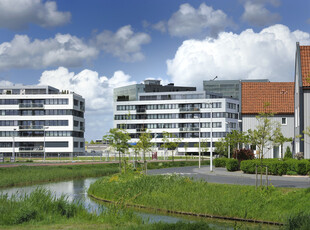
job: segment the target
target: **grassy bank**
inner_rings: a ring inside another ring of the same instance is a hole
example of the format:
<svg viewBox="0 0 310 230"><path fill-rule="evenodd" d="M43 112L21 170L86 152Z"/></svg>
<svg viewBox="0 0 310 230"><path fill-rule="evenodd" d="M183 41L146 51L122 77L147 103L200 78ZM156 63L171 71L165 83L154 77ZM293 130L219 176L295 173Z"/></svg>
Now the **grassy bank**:
<svg viewBox="0 0 310 230"><path fill-rule="evenodd" d="M108 175L118 172L118 165L114 164L91 164L87 165L78 165L56 166L25 166L4 168L0 168L0 187L5 187L27 185L48 182L66 180L77 178L90 177L96 177Z"/></svg>
<svg viewBox="0 0 310 230"><path fill-rule="evenodd" d="M126 175L115 175L103 178L91 185L88 192L92 195L105 199L115 201L124 200L125 202L169 210L197 213L202 213L222 216L279 222L284 222L289 216L304 213L310 216L310 189L271 188L267 190L256 189L252 186L229 185L217 184L210 184L204 181L194 181L188 178L176 176L149 176L134 174L128 174Z"/></svg>
<svg viewBox="0 0 310 230"><path fill-rule="evenodd" d="M189 230L206 229L210 229L207 223L181 223L171 224L159 223L153 224L143 223L142 219L138 217L130 210L128 210L112 205L106 210L97 215L88 212L81 204L75 203L70 203L65 196L57 198L49 191L42 189L38 189L28 195L24 195L20 197L15 196L9 197L6 195L0 195L0 229L130 229L134 230L143 229L185 229Z"/></svg>

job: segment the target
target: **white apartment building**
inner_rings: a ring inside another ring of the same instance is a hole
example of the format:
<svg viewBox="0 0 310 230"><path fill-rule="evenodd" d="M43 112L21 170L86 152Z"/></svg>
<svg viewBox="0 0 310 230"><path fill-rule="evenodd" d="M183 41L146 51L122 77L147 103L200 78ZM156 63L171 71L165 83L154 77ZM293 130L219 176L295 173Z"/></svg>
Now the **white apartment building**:
<svg viewBox="0 0 310 230"><path fill-rule="evenodd" d="M183 139L178 149L178 154L182 155L186 152L190 154L198 154L199 150L198 146L199 138L201 142L207 142L210 152L210 143L212 138L213 151L215 150L214 143L231 131L235 129L239 129L238 120L239 103L238 100L229 98L221 98L215 94L211 95L203 91L187 91L185 86L183 92L182 89L175 90L178 92L162 92L155 89L151 92L138 93L138 100L123 100L128 95L122 95L119 87L117 91L118 95L121 100L116 99L114 107L114 128L125 128L132 137L131 142L136 143L139 139L139 135L147 129L153 136L152 142L156 143L158 149L163 143L162 136L164 131L174 134L175 137ZM188 149L184 148L184 143L188 143Z"/></svg>
<svg viewBox="0 0 310 230"><path fill-rule="evenodd" d="M85 122L84 118L85 104L85 100L79 95L75 93L67 91L60 92L59 90L50 86L9 86L7 87L0 87L0 154L4 156L30 156L43 157L45 152L46 156L71 156L85 152L84 139Z"/></svg>

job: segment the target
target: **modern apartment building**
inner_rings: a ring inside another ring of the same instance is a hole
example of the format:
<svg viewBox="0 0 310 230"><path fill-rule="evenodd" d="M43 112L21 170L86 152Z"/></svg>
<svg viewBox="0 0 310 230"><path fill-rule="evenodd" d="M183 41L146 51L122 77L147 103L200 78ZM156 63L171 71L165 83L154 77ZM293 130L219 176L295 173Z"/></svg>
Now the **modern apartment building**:
<svg viewBox="0 0 310 230"><path fill-rule="evenodd" d="M209 147L212 139L214 152L214 143L220 138L225 137L227 133L234 129L239 129L238 122L238 115L239 105L238 100L230 98L222 98L215 94L209 94L204 91L196 91L191 87L178 87L170 84L165 91L165 86L160 86L159 81L152 81L154 82L145 81L145 86L140 88L151 88L150 85L155 84L154 88L161 89L157 91L148 92L142 91L136 93L137 97L131 101L129 95L119 94L120 90L124 92L124 87L115 89L114 92L119 95L115 95L114 114L114 128L125 128L132 137L131 142L137 142L141 133L146 129L151 132L153 137L152 142L156 143L159 148L163 142L163 132L167 132L171 133L177 138L181 138L181 143L178 149L178 153L182 156L185 152L196 154L199 152L198 144L200 139L201 142L207 142ZM185 143L188 143L188 148L184 148ZM125 86L128 88L132 86Z"/></svg>
<svg viewBox="0 0 310 230"><path fill-rule="evenodd" d="M310 160L310 139L309 135L304 135L303 131L310 127L310 46L300 46L298 42L296 45L295 68L295 114L294 133L295 139L295 153L303 152L305 158Z"/></svg>
<svg viewBox="0 0 310 230"><path fill-rule="evenodd" d="M256 116L262 113L272 113L275 115L268 118L273 122L278 122L281 126L281 131L284 137L295 139L294 138L294 82L242 82L242 130L246 132L250 129L254 130L257 128L258 122ZM285 142L282 150L280 146L275 146L270 142L264 151L264 158L282 158L288 145L292 151L292 143Z"/></svg>
<svg viewBox="0 0 310 230"><path fill-rule="evenodd" d="M69 156L85 152L84 139L85 122L84 118L85 104L85 100L79 95L75 93L66 91L61 92L57 89L50 86L9 86L0 88L0 154L7 156L30 156L43 157L44 153L48 156L58 156L58 154Z"/></svg>

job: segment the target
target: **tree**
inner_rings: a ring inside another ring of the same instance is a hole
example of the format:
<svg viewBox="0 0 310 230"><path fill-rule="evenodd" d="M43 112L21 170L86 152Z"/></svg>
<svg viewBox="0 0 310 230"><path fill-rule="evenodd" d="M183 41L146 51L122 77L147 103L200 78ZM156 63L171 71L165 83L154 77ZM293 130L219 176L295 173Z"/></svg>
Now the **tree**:
<svg viewBox="0 0 310 230"><path fill-rule="evenodd" d="M167 132L164 131L163 134L163 139L162 137L163 144L161 146L167 150L167 149L171 149L172 151L172 161L174 161L174 150L177 149L180 144L182 140L182 138L177 138L174 134Z"/></svg>
<svg viewBox="0 0 310 230"><path fill-rule="evenodd" d="M257 125L255 130L248 129L248 135L250 143L257 146L259 150L259 152L260 164L262 168L263 163L262 160L264 156L265 152L264 151L266 147L271 146L278 137L277 135L279 134L276 130L280 125L279 123L271 121L270 117L274 116L273 115L272 113L260 113L256 118L258 122L258 125ZM260 183L262 187L262 170L261 168L260 182Z"/></svg>
<svg viewBox="0 0 310 230"><path fill-rule="evenodd" d="M90 144L94 144L96 143L92 140L91 139Z"/></svg>
<svg viewBox="0 0 310 230"><path fill-rule="evenodd" d="M305 134L309 136L310 138L310 126L309 127L305 127L307 128L302 132Z"/></svg>
<svg viewBox="0 0 310 230"><path fill-rule="evenodd" d="M168 132L164 131L163 132L162 136L163 134L162 142L164 143L160 146L163 148L165 148L165 152L164 157L165 159L166 153L167 151L170 146L170 137L172 134Z"/></svg>
<svg viewBox="0 0 310 230"><path fill-rule="evenodd" d="M209 149L208 146L208 144L207 139L201 139L200 144L201 152L203 156L203 153L207 153ZM194 144L194 148L195 147L199 148L199 143L195 143L197 144Z"/></svg>
<svg viewBox="0 0 310 230"><path fill-rule="evenodd" d="M128 151L129 147L128 141L131 139L127 131L121 129L113 128L108 132L108 134L103 137L103 140L108 141L112 147L114 147L119 154L119 162L120 174L121 172L121 153L124 154L127 149Z"/></svg>
<svg viewBox="0 0 310 230"><path fill-rule="evenodd" d="M185 153L186 159L187 161L187 152L189 145L188 141L187 143L186 141L184 144Z"/></svg>
<svg viewBox="0 0 310 230"><path fill-rule="evenodd" d="M141 151L141 149L143 153L144 165L145 175L147 172L147 164L146 157L145 153L149 151L151 151L152 145L151 141L152 137L150 132L144 132L143 134L142 132L139 138L139 141L137 143L136 148Z"/></svg>
<svg viewBox="0 0 310 230"><path fill-rule="evenodd" d="M232 146L231 150L232 152L237 149L240 149L240 143L247 143L248 141L248 135L244 132L243 132L236 130L232 130L232 132L227 134L225 138L225 140L228 144L228 145Z"/></svg>
<svg viewBox="0 0 310 230"><path fill-rule="evenodd" d="M228 143L225 138L221 138L221 139L218 140L220 141L215 142L215 152L221 156L229 157L228 156Z"/></svg>

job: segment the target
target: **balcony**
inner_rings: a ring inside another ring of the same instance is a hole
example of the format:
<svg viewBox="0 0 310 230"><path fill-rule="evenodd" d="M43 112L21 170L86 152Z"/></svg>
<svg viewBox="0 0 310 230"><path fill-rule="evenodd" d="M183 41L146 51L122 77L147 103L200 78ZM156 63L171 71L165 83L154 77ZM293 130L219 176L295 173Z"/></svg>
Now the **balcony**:
<svg viewBox="0 0 310 230"><path fill-rule="evenodd" d="M192 107L184 107L182 108L183 107L179 108L179 111L182 112L199 112L200 110L200 108Z"/></svg>
<svg viewBox="0 0 310 230"><path fill-rule="evenodd" d="M85 131L85 127L81 126L80 129L80 131Z"/></svg>
<svg viewBox="0 0 310 230"><path fill-rule="evenodd" d="M137 108L136 111L138 113L145 113L146 112L146 108Z"/></svg>
<svg viewBox="0 0 310 230"><path fill-rule="evenodd" d="M138 128L137 127L136 132L145 132L146 130L146 128Z"/></svg>
<svg viewBox="0 0 310 230"><path fill-rule="evenodd" d="M42 152L44 148L42 147L19 147L19 152Z"/></svg>
<svg viewBox="0 0 310 230"><path fill-rule="evenodd" d="M183 132L195 132L199 131L199 127L182 127L178 129L180 130L178 131Z"/></svg>
<svg viewBox="0 0 310 230"><path fill-rule="evenodd" d="M43 125L20 125L19 128L19 130L26 130L24 131L31 130L35 131L38 130L42 130L44 129Z"/></svg>
<svg viewBox="0 0 310 230"><path fill-rule="evenodd" d="M20 109L44 109L44 104L40 103L20 103L19 106Z"/></svg>

